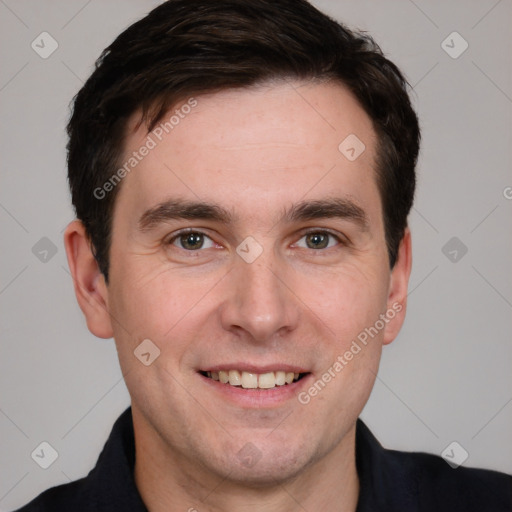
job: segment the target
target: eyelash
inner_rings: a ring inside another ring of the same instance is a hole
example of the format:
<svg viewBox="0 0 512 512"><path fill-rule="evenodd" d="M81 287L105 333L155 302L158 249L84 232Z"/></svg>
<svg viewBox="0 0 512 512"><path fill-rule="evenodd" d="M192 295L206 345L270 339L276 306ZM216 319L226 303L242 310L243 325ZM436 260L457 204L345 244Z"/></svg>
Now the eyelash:
<svg viewBox="0 0 512 512"><path fill-rule="evenodd" d="M320 252L330 249L334 249L337 246L344 246L348 245L348 242L338 235L331 232L331 231L324 229L312 229L301 233L299 239L292 245L295 245L306 236L316 234L328 235L329 237L334 238L337 243L335 247L329 247L322 249L310 249L311 251ZM167 239L166 245L174 245L174 242L184 235L191 234L199 234L209 239L214 243L217 243L207 234L200 230L192 228L186 228L173 235L172 237ZM202 251L204 249L190 250L184 249L182 246L177 248L189 253L197 253Z"/></svg>

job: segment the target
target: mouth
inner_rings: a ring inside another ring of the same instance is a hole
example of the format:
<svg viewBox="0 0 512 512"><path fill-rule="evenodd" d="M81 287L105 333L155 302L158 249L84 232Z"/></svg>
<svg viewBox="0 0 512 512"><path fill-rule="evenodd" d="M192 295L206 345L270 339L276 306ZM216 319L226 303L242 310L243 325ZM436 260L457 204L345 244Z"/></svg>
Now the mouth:
<svg viewBox="0 0 512 512"><path fill-rule="evenodd" d="M217 371L199 371L200 374L207 378L225 385L238 388L249 389L268 390L288 386L300 380L309 375L309 372L295 372L283 370L271 371L260 373L235 369L226 369Z"/></svg>

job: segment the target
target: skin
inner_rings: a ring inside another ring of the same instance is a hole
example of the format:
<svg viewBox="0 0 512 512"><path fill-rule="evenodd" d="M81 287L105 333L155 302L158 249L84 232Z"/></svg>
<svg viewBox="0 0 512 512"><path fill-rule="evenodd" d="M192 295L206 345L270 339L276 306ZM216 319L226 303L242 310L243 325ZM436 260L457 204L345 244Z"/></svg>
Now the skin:
<svg viewBox="0 0 512 512"><path fill-rule="evenodd" d="M73 220L65 232L65 243L77 298L92 333L99 337L115 339L122 371L131 397L136 443L135 479L148 510L253 511L335 510L355 511L359 489L355 461L355 423L370 394L378 368L382 347L396 337L405 317L407 288L411 265L411 243L408 229L401 243L397 263L390 270L385 241L381 202L375 178L375 133L370 119L352 96L340 83L275 83L197 97L197 106L124 178L115 205L108 286L98 269L81 223ZM258 365L287 364L299 366L309 373L286 399L253 403L233 401L197 371L234 362ZM142 232L137 224L145 211L170 198L215 203L234 214L231 222L220 222L209 219L170 219ZM309 389L364 330L399 303L401 311L307 404L299 403L297 392ZM358 206L366 214L366 228L352 218L324 218L291 222L281 218L282 211L302 201L325 200L339 197ZM170 239L183 228L193 228L207 235L204 248L191 250ZM125 157L145 143L147 133L134 116L127 129ZM132 352L147 337L160 348L160 356L149 366L142 365ZM352 163L337 148L349 134L355 134L367 147ZM248 235L254 238L264 251L253 263L246 263L235 250ZM237 453L249 442L260 458L249 467ZM319 249L303 231L316 232L328 245ZM326 230L340 238L322 238Z"/></svg>

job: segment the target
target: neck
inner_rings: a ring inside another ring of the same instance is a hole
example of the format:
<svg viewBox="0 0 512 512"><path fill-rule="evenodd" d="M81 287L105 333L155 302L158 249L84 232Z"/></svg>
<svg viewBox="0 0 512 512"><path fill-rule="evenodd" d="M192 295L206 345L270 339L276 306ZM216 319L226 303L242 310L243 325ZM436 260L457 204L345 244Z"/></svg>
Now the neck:
<svg viewBox="0 0 512 512"><path fill-rule="evenodd" d="M184 455L170 447L155 433L150 434L137 420L142 420L134 416L135 439L136 447L135 480L139 492L149 512L162 512L170 510L181 510L191 512L224 512L230 510L236 510L242 512L289 512L324 509L339 512L352 512L356 510L359 492L359 484L355 460L355 425L330 453L307 467L298 475L286 481L276 481L270 484L256 486L237 481L215 474L204 467L200 467Z"/></svg>

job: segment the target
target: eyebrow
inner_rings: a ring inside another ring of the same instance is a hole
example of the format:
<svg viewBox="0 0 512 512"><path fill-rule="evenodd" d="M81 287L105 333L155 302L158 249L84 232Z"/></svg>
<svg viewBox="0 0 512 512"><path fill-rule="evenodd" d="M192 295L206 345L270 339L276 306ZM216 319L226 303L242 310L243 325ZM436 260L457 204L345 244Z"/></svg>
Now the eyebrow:
<svg viewBox="0 0 512 512"><path fill-rule="evenodd" d="M212 203L192 201L180 199L169 199L145 211L141 216L138 223L139 230L143 232L149 231L156 226L169 220L177 219L198 220L209 220L221 223L228 223L233 220L233 216L229 211L222 207Z"/></svg>
<svg viewBox="0 0 512 512"><path fill-rule="evenodd" d="M317 220L327 218L338 218L351 221L358 225L364 231L369 230L369 222L368 217L364 210L354 202L347 198L330 198L326 199L299 202L289 209L284 211L282 217L284 221L290 222Z"/></svg>
<svg viewBox="0 0 512 512"><path fill-rule="evenodd" d="M179 219L196 220L207 220L226 224L235 222L238 218L223 207L214 203L176 199L169 199L145 211L138 220L139 231L146 232L167 221ZM330 218L338 218L351 221L364 231L368 231L369 225L368 218L364 210L350 199L344 198L328 198L319 200L303 201L283 210L279 222L300 222Z"/></svg>

